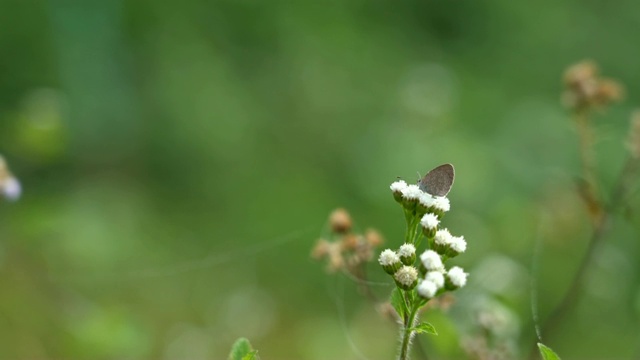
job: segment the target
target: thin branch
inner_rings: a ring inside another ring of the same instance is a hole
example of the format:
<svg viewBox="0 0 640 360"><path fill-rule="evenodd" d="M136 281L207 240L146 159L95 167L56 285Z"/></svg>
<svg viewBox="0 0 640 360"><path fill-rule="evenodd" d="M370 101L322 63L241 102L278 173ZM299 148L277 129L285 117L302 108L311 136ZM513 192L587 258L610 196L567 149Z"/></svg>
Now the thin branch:
<svg viewBox="0 0 640 360"><path fill-rule="evenodd" d="M593 150L594 138L593 129L591 128L587 110L577 110L574 115L579 137L580 146L579 150L582 167L582 174L584 182L580 188L580 193L585 201L590 218L594 228L598 228L603 219L604 211L598 188L596 174L596 164Z"/></svg>
<svg viewBox="0 0 640 360"><path fill-rule="evenodd" d="M607 208L603 210L600 220L596 223L585 254L573 279L568 290L558 304L551 312L541 327L541 334L548 336L550 332L558 328L558 326L577 302L583 287L587 271L591 266L597 250L608 234L613 215L617 209L623 202L629 190L630 185L639 165L640 161L630 156L626 162L619 176L611 197L610 204ZM537 349L535 344L530 354L530 358L537 358Z"/></svg>

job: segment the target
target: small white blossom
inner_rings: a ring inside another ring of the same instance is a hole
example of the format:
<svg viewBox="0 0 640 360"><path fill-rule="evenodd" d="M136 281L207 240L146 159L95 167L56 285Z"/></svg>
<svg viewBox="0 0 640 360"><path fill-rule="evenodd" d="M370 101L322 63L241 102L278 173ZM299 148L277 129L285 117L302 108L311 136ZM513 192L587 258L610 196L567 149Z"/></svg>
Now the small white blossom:
<svg viewBox="0 0 640 360"><path fill-rule="evenodd" d="M439 254L432 250L426 250L420 257L423 264L428 271L438 271L444 268L442 261Z"/></svg>
<svg viewBox="0 0 640 360"><path fill-rule="evenodd" d="M440 197L438 196L434 198L434 202L433 205L435 208L440 210L444 212L448 212L450 209L450 204L449 199L445 197Z"/></svg>
<svg viewBox="0 0 640 360"><path fill-rule="evenodd" d="M449 279L453 285L459 288L465 286L467 279L468 274L464 272L464 271L461 267L455 266L449 270L447 274Z"/></svg>
<svg viewBox="0 0 640 360"><path fill-rule="evenodd" d="M458 253L462 253L466 251L467 244L463 236L455 237L451 237L450 244L451 249Z"/></svg>
<svg viewBox="0 0 640 360"><path fill-rule="evenodd" d="M452 236L448 230L449 229L443 228L445 229L439 229L436 233L434 239L436 244L439 245L445 246L449 244L451 242Z"/></svg>
<svg viewBox="0 0 640 360"><path fill-rule="evenodd" d="M389 249L385 249L380 255L378 260L380 264L380 265L385 266L392 265L400 262L400 259L397 253L392 250Z"/></svg>
<svg viewBox="0 0 640 360"><path fill-rule="evenodd" d="M419 283L417 287L417 291L419 295L425 298L429 299L434 297L438 289L437 285L433 282L428 280L424 280Z"/></svg>
<svg viewBox="0 0 640 360"><path fill-rule="evenodd" d="M6 178L2 184L2 192L5 197L10 200L13 201L17 200L21 196L22 188L20 183L15 177L11 176Z"/></svg>
<svg viewBox="0 0 640 360"><path fill-rule="evenodd" d="M394 277L397 282L407 287L409 287L417 281L418 277L418 273L417 269L412 266L402 266L394 275Z"/></svg>
<svg viewBox="0 0 640 360"><path fill-rule="evenodd" d="M426 274L425 279L426 281L430 281L434 283L437 287L438 289L443 287L445 282L444 276L442 272L438 271L431 271Z"/></svg>
<svg viewBox="0 0 640 360"><path fill-rule="evenodd" d="M429 207L435 206L435 198L431 195L430 194L425 192L421 192L418 199L419 203L426 208L431 208Z"/></svg>
<svg viewBox="0 0 640 360"><path fill-rule="evenodd" d="M419 199L420 195L422 192L417 185L411 184L413 185L408 185L403 189L401 191L403 198L407 200L415 200Z"/></svg>
<svg viewBox="0 0 640 360"><path fill-rule="evenodd" d="M438 218L435 214L427 213L422 217L421 222L422 227L428 229L433 229L437 227L439 223L439 219Z"/></svg>
<svg viewBox="0 0 640 360"><path fill-rule="evenodd" d="M390 189L394 192L400 192L408 186L406 182L403 180L399 180L394 182L390 185Z"/></svg>
<svg viewBox="0 0 640 360"><path fill-rule="evenodd" d="M403 244L399 249L397 254L401 257L410 257L414 255L416 250L414 245L412 244Z"/></svg>

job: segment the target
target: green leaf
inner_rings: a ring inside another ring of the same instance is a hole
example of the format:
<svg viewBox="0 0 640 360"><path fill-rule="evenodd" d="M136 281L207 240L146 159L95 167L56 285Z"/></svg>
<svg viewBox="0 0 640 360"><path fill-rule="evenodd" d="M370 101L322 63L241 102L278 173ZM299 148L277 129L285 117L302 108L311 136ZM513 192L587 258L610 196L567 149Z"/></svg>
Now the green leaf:
<svg viewBox="0 0 640 360"><path fill-rule="evenodd" d="M239 338L233 345L231 351L229 355L228 360L258 360L257 351L253 349L249 341L245 338Z"/></svg>
<svg viewBox="0 0 640 360"><path fill-rule="evenodd" d="M560 360L560 358L553 350L541 343L537 343L538 346L543 359L546 360Z"/></svg>
<svg viewBox="0 0 640 360"><path fill-rule="evenodd" d="M403 297L402 290L396 287L397 288L394 288L391 294L391 298L390 300L391 304L398 314L401 319L404 319L407 312L406 309L406 305Z"/></svg>
<svg viewBox="0 0 640 360"><path fill-rule="evenodd" d="M244 356L242 359L243 360L258 360L257 354L257 350L254 350Z"/></svg>
<svg viewBox="0 0 640 360"><path fill-rule="evenodd" d="M427 334L438 335L436 330L434 326L431 324L427 322L421 322L418 326L411 329L412 330L416 332L418 334Z"/></svg>

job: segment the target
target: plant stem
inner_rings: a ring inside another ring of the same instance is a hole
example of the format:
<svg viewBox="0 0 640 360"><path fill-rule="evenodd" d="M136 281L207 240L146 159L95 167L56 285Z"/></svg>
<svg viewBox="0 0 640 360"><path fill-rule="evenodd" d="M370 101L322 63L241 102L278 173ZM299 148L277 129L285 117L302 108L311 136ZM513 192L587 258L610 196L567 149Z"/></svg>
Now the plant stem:
<svg viewBox="0 0 640 360"><path fill-rule="evenodd" d="M414 324L419 302L411 306L411 311L409 315L405 320L402 336L401 349L400 354L398 360L408 360L409 358L410 345L410 341L413 331L412 329Z"/></svg>
<svg viewBox="0 0 640 360"><path fill-rule="evenodd" d="M412 230L414 226L415 218L414 220L415 217L412 212L407 212L405 209L405 213L407 224L407 228L405 236L405 243L412 243Z"/></svg>
<svg viewBox="0 0 640 360"><path fill-rule="evenodd" d="M575 120L579 137L580 145L579 151L582 165L582 173L584 182L581 188L581 194L585 201L593 226L597 229L603 221L604 213L603 205L599 195L598 185L596 177L596 165L593 150L594 139L593 130L590 125L590 120L588 114L588 110L578 110L574 115Z"/></svg>

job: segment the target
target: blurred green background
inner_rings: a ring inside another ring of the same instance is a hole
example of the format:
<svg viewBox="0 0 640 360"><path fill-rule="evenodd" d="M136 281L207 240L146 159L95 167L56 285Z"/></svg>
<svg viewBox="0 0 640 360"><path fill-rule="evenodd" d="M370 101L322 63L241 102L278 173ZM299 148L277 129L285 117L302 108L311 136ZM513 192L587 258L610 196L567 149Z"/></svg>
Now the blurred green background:
<svg viewBox="0 0 640 360"><path fill-rule="evenodd" d="M628 99L597 118L599 175L605 189L611 188L626 156L623 141L639 89L637 30L640 19L640 5L632 1L542 1L534 3L507 1L271 1L1 0L0 13L0 150L25 188L21 201L0 203L0 359L224 359L237 336L247 336L265 359L392 359L396 350L397 329L359 295L351 279L325 273L323 264L308 258L315 240L326 233L326 216L337 206L348 208L360 228L375 227L384 234L388 247L397 247L404 237L404 219L387 186L399 176L410 180L443 162L455 164L457 176L445 225L468 240L468 252L454 261L472 274L450 312L432 311L424 315L441 334L421 340L429 359L468 358L463 345L480 333L478 321L484 313L496 315L500 325L493 343L509 348L511 358L524 358L535 338L531 308L532 265L537 266L537 298L540 319L545 318L567 288L587 244L591 226L574 184L580 172L576 135L565 110L560 106L561 76L567 66L586 57L597 61L605 74L623 81ZM552 337L542 340L567 359L640 357L639 216L633 210L628 217L617 219L591 270L579 302ZM373 281L390 281L375 264L371 265ZM384 297L392 288L378 285L375 292ZM536 240L540 249L539 261L532 263ZM640 202L636 195L629 199L632 211Z"/></svg>

